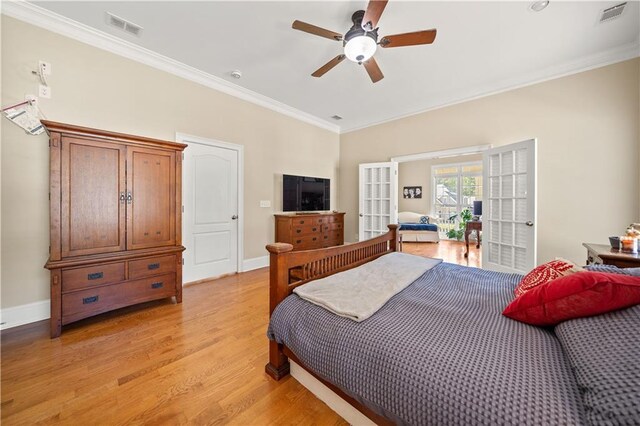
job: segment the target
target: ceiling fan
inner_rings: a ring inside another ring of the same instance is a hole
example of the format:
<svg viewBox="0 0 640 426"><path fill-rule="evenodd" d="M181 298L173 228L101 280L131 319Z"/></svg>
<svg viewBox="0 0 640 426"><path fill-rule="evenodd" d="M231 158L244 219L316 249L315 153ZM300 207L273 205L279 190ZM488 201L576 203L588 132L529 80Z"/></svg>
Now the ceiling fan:
<svg viewBox="0 0 640 426"><path fill-rule="evenodd" d="M435 40L437 30L435 29L385 36L378 41L378 29L377 24L389 0L370 0L366 10L358 10L352 16L353 25L344 35L310 24L296 20L292 23L292 28L298 30L330 39L343 42L344 53L338 55L310 75L314 77L320 77L340 63L346 58L364 66L373 83L380 81L384 76L373 56L378 45L385 48L430 44Z"/></svg>

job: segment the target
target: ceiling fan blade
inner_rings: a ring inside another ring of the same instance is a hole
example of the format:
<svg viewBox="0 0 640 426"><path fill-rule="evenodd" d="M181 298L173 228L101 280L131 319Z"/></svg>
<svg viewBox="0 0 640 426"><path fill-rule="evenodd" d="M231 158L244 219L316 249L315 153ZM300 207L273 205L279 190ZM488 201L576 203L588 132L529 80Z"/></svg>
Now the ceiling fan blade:
<svg viewBox="0 0 640 426"><path fill-rule="evenodd" d="M292 28L298 30L330 39L338 41L341 41L343 36L341 34L310 24L301 21L295 20L292 25Z"/></svg>
<svg viewBox="0 0 640 426"><path fill-rule="evenodd" d="M347 57L343 54L340 54L328 62L313 73L311 75L314 77L320 77L337 65L345 59Z"/></svg>
<svg viewBox="0 0 640 426"><path fill-rule="evenodd" d="M370 0L362 20L362 28L368 31L371 31L377 27L377 24L389 0Z"/></svg>
<svg viewBox="0 0 640 426"><path fill-rule="evenodd" d="M408 46L429 44L433 43L436 37L437 29L429 29L431 30L426 30L408 33L385 36L380 40L379 45L384 48Z"/></svg>
<svg viewBox="0 0 640 426"><path fill-rule="evenodd" d="M371 58L363 63L363 64L373 83L380 81L384 76L381 71L377 63L372 56Z"/></svg>

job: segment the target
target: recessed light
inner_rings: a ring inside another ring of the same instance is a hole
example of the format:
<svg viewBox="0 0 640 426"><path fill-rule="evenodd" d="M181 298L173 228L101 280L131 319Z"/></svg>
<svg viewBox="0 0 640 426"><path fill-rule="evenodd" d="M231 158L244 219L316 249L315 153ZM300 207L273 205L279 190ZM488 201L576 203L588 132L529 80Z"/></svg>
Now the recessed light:
<svg viewBox="0 0 640 426"><path fill-rule="evenodd" d="M536 1L532 3L529 7L529 9L535 12L539 12L543 10L549 5L550 1L549 0L545 0L543 1Z"/></svg>
<svg viewBox="0 0 640 426"><path fill-rule="evenodd" d="M243 76L242 75L241 71L237 70L235 70L230 73L230 74L233 78L238 79L239 79Z"/></svg>

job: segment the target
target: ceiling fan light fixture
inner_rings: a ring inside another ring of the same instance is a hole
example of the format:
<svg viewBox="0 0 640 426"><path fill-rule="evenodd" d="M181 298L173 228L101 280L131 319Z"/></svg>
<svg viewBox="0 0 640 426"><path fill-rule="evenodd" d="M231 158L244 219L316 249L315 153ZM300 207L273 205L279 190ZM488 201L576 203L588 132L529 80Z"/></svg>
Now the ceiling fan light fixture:
<svg viewBox="0 0 640 426"><path fill-rule="evenodd" d="M345 56L351 61L359 63L363 62L371 58L374 54L377 48L377 43L373 38L367 35L360 35L352 38L347 41L344 47Z"/></svg>
<svg viewBox="0 0 640 426"><path fill-rule="evenodd" d="M549 0L545 0L543 1L536 1L532 3L529 7L530 10L536 12L540 12L546 8L549 4L550 2Z"/></svg>

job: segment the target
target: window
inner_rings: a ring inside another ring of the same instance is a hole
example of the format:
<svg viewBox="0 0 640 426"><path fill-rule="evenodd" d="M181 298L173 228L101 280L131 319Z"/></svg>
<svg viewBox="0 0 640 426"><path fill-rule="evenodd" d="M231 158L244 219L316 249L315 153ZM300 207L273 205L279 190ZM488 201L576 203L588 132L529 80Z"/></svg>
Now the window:
<svg viewBox="0 0 640 426"><path fill-rule="evenodd" d="M433 213L440 219L441 223L454 222L458 215L466 208L473 210L473 201L482 200L482 162L439 165L432 167L433 197Z"/></svg>

